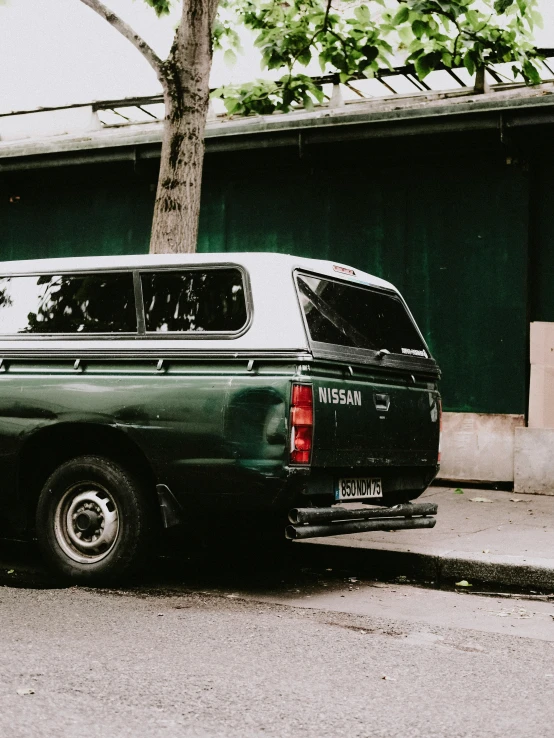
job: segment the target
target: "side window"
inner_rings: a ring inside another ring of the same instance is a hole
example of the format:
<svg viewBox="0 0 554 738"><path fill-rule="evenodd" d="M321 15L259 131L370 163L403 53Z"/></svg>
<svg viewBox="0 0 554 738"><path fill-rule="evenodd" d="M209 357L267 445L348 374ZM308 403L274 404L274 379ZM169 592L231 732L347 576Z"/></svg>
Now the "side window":
<svg viewBox="0 0 554 738"><path fill-rule="evenodd" d="M82 274L0 277L0 334L31 334L42 333L55 334L133 332L137 330L132 273L106 273L102 274Z"/></svg>
<svg viewBox="0 0 554 738"><path fill-rule="evenodd" d="M146 332L237 332L246 325L247 315L243 275L240 270L235 268L213 268L145 273L141 275L145 312Z"/></svg>

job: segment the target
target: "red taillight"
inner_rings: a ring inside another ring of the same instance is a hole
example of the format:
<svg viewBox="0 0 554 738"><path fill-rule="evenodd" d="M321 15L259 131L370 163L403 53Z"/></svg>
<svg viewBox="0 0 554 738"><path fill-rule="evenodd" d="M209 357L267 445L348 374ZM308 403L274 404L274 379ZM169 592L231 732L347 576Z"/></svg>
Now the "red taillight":
<svg viewBox="0 0 554 738"><path fill-rule="evenodd" d="M312 386L308 385L294 384L292 388L291 417L291 462L298 464L309 464L312 445L313 423L313 399Z"/></svg>

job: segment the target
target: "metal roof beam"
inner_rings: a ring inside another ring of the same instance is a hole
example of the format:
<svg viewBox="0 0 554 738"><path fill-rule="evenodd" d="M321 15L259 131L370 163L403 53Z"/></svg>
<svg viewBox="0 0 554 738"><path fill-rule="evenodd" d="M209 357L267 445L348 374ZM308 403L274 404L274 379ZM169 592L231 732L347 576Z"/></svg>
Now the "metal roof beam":
<svg viewBox="0 0 554 738"><path fill-rule="evenodd" d="M140 107L147 104L155 104L165 102L162 93L157 95L143 96L113 100L78 103L62 106L45 106L33 109L18 110L7 112L0 112L0 118L32 114L44 112L52 112L79 108L92 107L93 111L107 110L119 107ZM391 86L382 81L389 76L403 75L414 84L410 77L418 79L413 65L404 65L391 69L385 68L376 73L375 78L394 94L398 94ZM336 74L313 77L313 83L321 85L335 83ZM468 87L453 70L442 65L438 69L445 71L463 88ZM546 59L554 56L554 48L537 48L538 53ZM496 71L489 68L489 72L498 83L502 82ZM362 73L351 77L351 81L367 79ZM430 87L421 79L416 81L425 89L431 91ZM544 60L543 64L553 76L554 72Z"/></svg>

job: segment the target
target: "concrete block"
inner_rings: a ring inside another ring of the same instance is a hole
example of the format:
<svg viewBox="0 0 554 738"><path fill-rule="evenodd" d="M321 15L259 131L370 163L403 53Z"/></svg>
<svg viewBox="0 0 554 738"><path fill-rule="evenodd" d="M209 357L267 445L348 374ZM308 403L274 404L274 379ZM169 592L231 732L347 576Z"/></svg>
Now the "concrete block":
<svg viewBox="0 0 554 738"><path fill-rule="evenodd" d="M438 478L458 481L511 482L514 478L514 430L525 425L524 415L481 414L475 413L444 413L443 415L443 425L441 449L441 470Z"/></svg>
<svg viewBox="0 0 554 738"><path fill-rule="evenodd" d="M532 365L534 364L554 366L554 323L550 322L531 322L530 327L530 361Z"/></svg>
<svg viewBox="0 0 554 738"><path fill-rule="evenodd" d="M515 428L514 459L514 492L519 493L554 495L554 429L530 428Z"/></svg>
<svg viewBox="0 0 554 738"><path fill-rule="evenodd" d="M534 364L531 367L529 402L529 413L528 426L531 428L554 428L554 366Z"/></svg>

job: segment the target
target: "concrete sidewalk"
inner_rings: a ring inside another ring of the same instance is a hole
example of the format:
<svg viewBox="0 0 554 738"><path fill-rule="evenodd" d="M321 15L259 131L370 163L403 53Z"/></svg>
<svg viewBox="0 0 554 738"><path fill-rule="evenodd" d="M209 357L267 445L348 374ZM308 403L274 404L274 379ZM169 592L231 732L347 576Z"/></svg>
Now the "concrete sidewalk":
<svg viewBox="0 0 554 738"><path fill-rule="evenodd" d="M463 580L554 591L554 496L522 495L501 491L467 489L462 486L458 488L430 487L420 499L438 503L437 523L434 529L363 533L302 541L302 545L324 547L339 547L345 557L358 562L367 570L384 570L388 573L433 581Z"/></svg>

